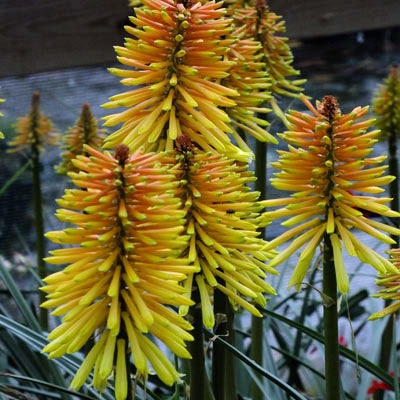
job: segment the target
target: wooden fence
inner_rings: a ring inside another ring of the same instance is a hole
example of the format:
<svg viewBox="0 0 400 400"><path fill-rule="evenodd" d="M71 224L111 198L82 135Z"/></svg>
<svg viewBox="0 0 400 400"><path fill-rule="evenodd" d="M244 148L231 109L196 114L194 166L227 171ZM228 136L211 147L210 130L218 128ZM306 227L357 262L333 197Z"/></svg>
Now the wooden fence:
<svg viewBox="0 0 400 400"><path fill-rule="evenodd" d="M0 77L86 65L107 64L115 62L113 45L122 44L124 35L123 26L128 23L127 16L132 12L127 5L129 0L0 0ZM269 0L270 8L286 20L288 36L295 39L300 39L400 26L400 0L394 0L283 0Z"/></svg>

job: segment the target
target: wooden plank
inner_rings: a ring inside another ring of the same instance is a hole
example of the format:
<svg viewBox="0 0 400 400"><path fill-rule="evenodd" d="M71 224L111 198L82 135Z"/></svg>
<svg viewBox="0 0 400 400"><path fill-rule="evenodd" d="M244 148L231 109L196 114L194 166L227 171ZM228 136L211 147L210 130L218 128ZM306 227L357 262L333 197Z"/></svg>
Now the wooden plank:
<svg viewBox="0 0 400 400"><path fill-rule="evenodd" d="M21 75L37 72L86 65L110 64L116 61L112 45L122 44L124 35L123 26L128 23L127 16L133 12L127 5L127 0L0 0L0 46L2 55L0 65L0 76ZM396 26L400 26L400 0L338 0L334 1L322 0L306 0L302 1L284 0L269 0L270 8L284 17L287 22L287 31L290 38L301 39Z"/></svg>
<svg viewBox="0 0 400 400"><path fill-rule="evenodd" d="M2 55L0 65L0 76L17 75L62 68L85 65L92 65L104 63L111 63L117 61L112 46L123 43L124 34L123 25L129 24L128 15L133 11L128 6L128 0L0 0L0 47Z"/></svg>
<svg viewBox="0 0 400 400"><path fill-rule="evenodd" d="M307 0L303 1L283 0L268 0L271 9L286 20L287 33L290 38L301 39L362 31L400 26L400 0L337 0L333 1L323 0Z"/></svg>

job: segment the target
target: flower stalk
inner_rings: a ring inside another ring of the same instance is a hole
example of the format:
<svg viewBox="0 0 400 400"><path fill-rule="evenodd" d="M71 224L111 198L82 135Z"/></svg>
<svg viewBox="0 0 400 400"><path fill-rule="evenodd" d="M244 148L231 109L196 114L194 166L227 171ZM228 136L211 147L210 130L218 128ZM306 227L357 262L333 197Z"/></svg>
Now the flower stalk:
<svg viewBox="0 0 400 400"><path fill-rule="evenodd" d="M48 117L44 117L40 111L40 96L38 92L34 92L32 98L30 113L26 116L19 119L16 128L17 134L13 141L9 141L10 148L8 152L29 151L32 164L32 182L36 237L36 249L38 274L41 279L45 278L47 274L46 264L44 260L45 254L44 228L42 198L42 194L40 170L40 155L43 145L54 145L57 141L57 135L52 133L52 125ZM41 309L39 313L39 318L42 329L47 330L48 326L48 315L47 310ZM44 301L44 293L40 291L39 296L40 303Z"/></svg>
<svg viewBox="0 0 400 400"><path fill-rule="evenodd" d="M266 199L266 189L267 181L266 183L267 149L267 143L257 141L256 144L255 173L257 180L255 183L255 187L256 191L260 192L260 199L262 200ZM262 365L263 355L263 319L252 316L251 328L252 330L250 355L252 359L260 365ZM256 383L252 383L252 398L255 400L261 400L264 398L262 391ZM260 236L265 240L265 227L259 228ZM262 376L258 374L258 378L262 381Z"/></svg>
<svg viewBox="0 0 400 400"><path fill-rule="evenodd" d="M213 343L212 366L212 384L215 400L224 400L227 388L230 383L225 380L226 358L226 351L223 345L216 341ZM216 291L214 295L214 312L216 320L216 325L214 329L214 335L224 335L227 333L226 328L227 323L226 306L226 296L219 291Z"/></svg>
<svg viewBox="0 0 400 400"><path fill-rule="evenodd" d="M37 120L35 117L37 114L37 109L39 106L39 96L34 96L32 99L32 130L34 141L33 139L31 147L32 161L32 178L34 210L36 235L36 251L38 274L41 280L47 276L47 271L46 264L44 260L45 254L44 225L43 216L43 203L40 172L40 151L38 146L37 127ZM43 330L48 330L48 312L46 309L40 308L39 315L40 324ZM39 290L39 302L42 303L45 299L45 293Z"/></svg>
<svg viewBox="0 0 400 400"><path fill-rule="evenodd" d="M331 241L330 235L326 233L324 237L323 256L323 294L333 300L324 306L324 324L325 346L325 362L326 396L326 400L336 400L340 399L340 381L339 348L338 323L337 300L337 284L335 270L333 247Z"/></svg>
<svg viewBox="0 0 400 400"><path fill-rule="evenodd" d="M190 399L195 400L204 400L205 396L206 373L205 366L204 341L203 326L203 321L202 310L200 304L200 296L199 289L195 288L193 292L193 300L196 305L190 308L190 313L192 320L192 325L193 327L192 334L195 340L189 344L189 348L192 358L190 361Z"/></svg>

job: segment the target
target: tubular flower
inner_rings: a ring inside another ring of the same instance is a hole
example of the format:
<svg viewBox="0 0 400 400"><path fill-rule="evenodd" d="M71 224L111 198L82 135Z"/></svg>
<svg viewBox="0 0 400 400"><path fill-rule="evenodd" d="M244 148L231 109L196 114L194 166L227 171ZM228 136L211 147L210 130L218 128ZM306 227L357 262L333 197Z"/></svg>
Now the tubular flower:
<svg viewBox="0 0 400 400"><path fill-rule="evenodd" d="M63 317L63 323L49 334L50 343L43 349L52 358L78 351L92 337L96 337L96 342L83 362L71 384L72 388L77 389L83 385L94 368L93 386L101 392L107 385L107 379L115 367L116 399L125 399L128 379L124 355L130 350L138 375L146 378L149 371L148 360L162 381L170 386L181 378L168 359L145 334L150 333L161 341L180 357L191 358L185 347L185 340L194 340L187 331L192 326L166 305L182 306L192 304L180 282L186 278L186 274L196 270L179 256L186 247L187 237L181 234L185 225L185 214L176 195L178 183L173 181L174 175L159 166L165 154L141 154L137 152L128 158L129 149L123 145L117 147L116 156L99 152L87 146L83 147L90 157L80 155L72 161L75 167L80 169L80 173L69 173L75 185L83 189L67 190L59 204L64 208L57 211L57 217L62 221L72 223L78 227L50 232L45 236L57 243L80 246L52 251L52 256L45 260L52 264L69 264L66 268L45 278L46 286L41 289L48 293L48 299L41 307L50 308L58 307L51 314Z"/></svg>
<svg viewBox="0 0 400 400"><path fill-rule="evenodd" d="M132 151L143 146L144 150L173 150L173 143L179 135L186 134L199 144L206 151L220 152L239 159L248 159L247 147L243 151L231 144L228 134L232 132L229 126L229 118L221 108L234 106L236 103L230 98L239 95L237 91L220 84L218 81L229 76L228 71L235 63L224 58L234 40L230 38L232 20L223 18L225 11L221 6L222 2L193 3L185 5L190 2L143 0L144 7L135 8L136 17L130 17L131 22L137 27L126 26L125 30L136 38L126 38L125 47L115 47L119 62L136 70L128 70L113 68L109 72L124 78L121 82L125 85L141 87L112 97L111 101L103 105L105 108L128 107L126 111L105 117L107 127L123 122L123 126L106 139L105 148L111 148L120 143L126 144Z"/></svg>
<svg viewBox="0 0 400 400"><path fill-rule="evenodd" d="M259 52L262 45L258 42L249 38L245 38L245 26L236 29L231 35L237 39L231 46L227 58L231 60L235 61L235 65L229 70L230 75L221 82L226 86L238 92L239 96L232 97L237 105L225 109L232 121L232 125L253 136L258 140L264 142L271 142L277 144L277 140L269 133L260 127L270 125L267 121L256 117L255 113L267 113L271 111L270 109L261 107L263 103L272 98L269 89L271 85L269 76L265 68L265 63L259 61L262 56ZM246 150L250 153L252 152L234 129L232 127L232 135L241 148Z"/></svg>
<svg viewBox="0 0 400 400"><path fill-rule="evenodd" d="M267 223L276 218L291 217L281 225L292 228L272 241L266 247L267 251L298 235L300 235L268 265L274 267L283 261L306 243L288 286L301 284L317 247L325 234L329 236L333 247L335 267L339 290L342 294L348 292L349 284L342 256L342 244L350 256L356 256L362 261L371 265L381 272L396 271L392 263L368 247L353 235L349 228L357 228L385 243L395 242L385 232L396 235L400 235L400 230L364 217L361 210L366 210L389 217L396 217L400 214L391 210L383 204L389 202L390 198L357 194L353 192L362 192L370 194L385 192L379 186L384 185L396 178L392 176L382 176L387 166L376 166L385 160L385 156L366 158L371 152L379 134L379 130L367 131L375 120L356 121L367 114L368 107L357 107L350 113L342 115L335 98L331 96L325 96L322 102L317 104L317 110L304 96L300 96L313 115L292 111L286 116L292 128L279 136L289 144L289 151L279 151L280 161L270 164L281 171L270 181L275 188L295 192L290 198L261 201L265 207L286 206L266 213L261 217L261 223Z"/></svg>
<svg viewBox="0 0 400 400"><path fill-rule="evenodd" d="M259 238L254 221L263 207L257 202L258 192L251 192L246 184L254 181L253 173L247 170L247 164L236 162L224 156L207 153L195 153L193 145L188 137L182 136L178 138L178 154L175 172L182 180L180 195L184 202L187 213L187 234L191 237L186 252L188 260L196 266L196 273L190 274L184 285L190 295L194 281L199 289L203 316L203 322L206 328L212 328L214 324L214 316L211 305L211 297L215 288L226 294L235 309L239 306L258 316L262 316L248 298L264 307L266 303L264 293L275 294L274 289L264 281L267 273L278 274L275 270L266 266L264 262L275 255L275 251L263 251L266 242ZM181 315L185 315L189 309L185 305L180 308Z"/></svg>
<svg viewBox="0 0 400 400"><path fill-rule="evenodd" d="M399 67L393 67L388 77L382 86L381 84L375 95L373 102L373 111L378 117L376 123L377 127L381 130L381 136L385 137L389 135L393 132L395 135L400 136L400 86Z"/></svg>
<svg viewBox="0 0 400 400"><path fill-rule="evenodd" d="M17 134L14 140L7 143L12 147L7 151L12 152L16 152L30 149L33 145L39 149L43 149L43 146L48 145L56 145L58 141L58 135L53 132L53 125L48 117L43 116L40 110L40 96L36 91L32 96L32 100L30 113L27 116L19 118L17 123L15 126Z"/></svg>
<svg viewBox="0 0 400 400"><path fill-rule="evenodd" d="M271 80L271 92L276 95L282 95L297 98L303 89L301 85L305 84L305 80L291 80L287 78L299 75L299 71L293 68L293 56L290 48L288 44L288 38L280 35L286 31L285 24L281 17L270 11L265 0L235 0L232 5L228 9L233 18L236 25L246 27L246 36L252 38L262 43L262 57L261 61L265 63L268 74ZM275 102L272 97L272 104L275 108Z"/></svg>
<svg viewBox="0 0 400 400"><path fill-rule="evenodd" d="M375 280L377 285L383 287L378 293L371 296L387 300L391 300L394 302L379 312L375 313L369 317L369 320L375 320L386 316L395 312L400 309L400 249L391 249L386 252L391 256L391 261L396 269L396 272L390 272L379 274L379 279Z"/></svg>
<svg viewBox="0 0 400 400"><path fill-rule="evenodd" d="M61 164L56 167L56 171L61 174L65 174L72 171L76 172L78 169L73 166L72 161L77 155L85 154L83 147L85 144L95 149L100 149L102 145L104 137L103 132L105 131L97 129L97 121L93 116L89 105L85 103L82 107L82 112L74 127L69 130L63 138L64 143L63 147L65 151L62 155L63 160Z"/></svg>

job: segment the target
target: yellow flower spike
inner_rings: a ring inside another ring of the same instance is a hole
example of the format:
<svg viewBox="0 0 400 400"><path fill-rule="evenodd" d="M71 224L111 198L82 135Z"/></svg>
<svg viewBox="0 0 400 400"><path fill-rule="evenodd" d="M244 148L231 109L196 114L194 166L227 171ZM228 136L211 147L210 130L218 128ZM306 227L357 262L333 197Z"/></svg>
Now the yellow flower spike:
<svg viewBox="0 0 400 400"><path fill-rule="evenodd" d="M67 243L76 246L52 251L52 256L47 258L50 263L66 263L64 270L46 277L44 290L48 295L42 306L48 308L57 307L54 313L63 317L63 323L49 334L50 343L44 349L53 358L78 351L92 336L99 337L103 345L100 350L98 345L84 364L84 372L73 381L73 386L76 390L84 383L90 371L94 368L94 387L104 391L111 371L115 368L116 398L124 399L127 376L125 360L129 348L139 375L146 378L148 374L148 362L163 375L162 379L169 384L180 379L171 362L150 344L143 335L149 332L181 356L191 357L185 348L185 341L193 338L184 332L192 326L178 314L162 304L178 306L193 304L179 282L199 269L182 256L189 245L190 235L184 235L186 211L182 211L176 174L170 171L175 158L165 153L144 154L137 152L130 156L128 146L121 145L116 150L115 156L84 145L85 155L78 156L73 162L78 171L72 174L76 185L81 189L67 190L61 205L68 208L58 210L57 215L60 219L75 224L77 228L67 228L63 231L50 232L47 237L57 243ZM166 335L163 325L171 327L171 336ZM164 373L164 368L168 373L168 379Z"/></svg>
<svg viewBox="0 0 400 400"><path fill-rule="evenodd" d="M380 85L374 96L372 110L377 117L378 117L375 124L380 130L380 137L387 137L393 132L394 136L400 136L400 84L399 67L393 67L383 85Z"/></svg>
<svg viewBox="0 0 400 400"><path fill-rule="evenodd" d="M232 31L232 36L236 39L229 48L226 59L235 61L235 65L229 70L230 75L222 81L224 85L238 93L231 92L236 105L232 107L228 107L226 111L228 118L225 122L229 122L229 116L231 117L233 125L244 130L258 139L264 142L268 142L277 143L276 138L258 126L269 126L268 122L262 119L256 118L256 113L267 113L272 110L260 107L268 100L271 99L270 90L271 82L267 71L264 69L265 65L259 61L259 54L261 46L257 41L247 37L245 27L243 26ZM251 151L236 132L232 131L234 137L240 148L246 152L251 152ZM220 117L211 111L209 114L215 124L220 126L223 130ZM210 105L206 103L199 103L201 109L203 106L205 112L209 109Z"/></svg>
<svg viewBox="0 0 400 400"><path fill-rule="evenodd" d="M269 89L272 95L264 98L269 101L276 114L282 119L286 126L291 126L278 106L275 98L281 95L298 98L300 93L303 89L302 86L306 81L303 79L290 79L299 75L299 71L293 68L293 56L286 37L282 36L286 29L285 24L281 17L270 11L265 1L251 0L250 1L244 0L234 1L228 0L228 12L233 18L235 26L244 27L244 38L256 40L262 44L258 52L261 57L257 58L270 78Z"/></svg>
<svg viewBox="0 0 400 400"><path fill-rule="evenodd" d="M390 261L395 270L386 273L378 274L378 280L376 280L376 284L382 287L377 294L371 296L381 298L387 300L392 300L393 302L382 310L376 313L372 314L369 318L369 320L375 320L386 316L396 312L400 309L399 293L400 283L400 249L397 248L386 251L390 256Z"/></svg>
<svg viewBox="0 0 400 400"><path fill-rule="evenodd" d="M27 150L36 147L38 151L44 149L44 146L56 146L58 142L59 138L58 134L54 133L53 129L53 125L48 117L44 117L40 109L40 95L37 91L34 94L33 92L30 112L27 116L19 118L17 124L15 125L16 133L14 140L8 142L9 147L8 152L18 152Z"/></svg>
<svg viewBox="0 0 400 400"><path fill-rule="evenodd" d="M77 167L73 165L72 161L76 156L86 154L83 147L85 144L97 149L101 148L102 143L104 139L104 129L98 129L97 125L97 121L93 116L89 104L83 104L81 114L74 127L68 130L66 134L62 136L63 143L62 148L65 150L62 154L63 161L54 168L59 173L64 175L71 171L78 171Z"/></svg>
<svg viewBox="0 0 400 400"><path fill-rule="evenodd" d="M257 125L265 123L253 115L258 107L269 95L263 93L269 86L268 80L262 70L264 65L258 61L256 55L259 45L246 39L239 43L231 38L231 19L225 19L225 9L221 8L222 3L206 1L201 3L190 2L142 0L143 5L134 9L136 15L129 19L136 27L125 26L127 33L135 38L126 38L124 47L115 47L120 63L133 69L110 69L111 74L123 77L121 84L141 87L111 97L105 108L128 107L126 111L106 116L105 126L114 126L122 122L122 127L106 138L104 147L111 148L122 143L134 151L140 148L147 152L154 148L159 151L171 150L177 137L183 134L191 136L205 150L219 151L236 159L250 158L249 147L239 140L240 149L231 144L228 134L233 133L231 119L223 109L237 106L234 119L239 123L243 123L264 141L275 141L273 137ZM242 74L247 82L240 92L233 78L231 83L223 81L240 58L240 64L231 74ZM239 55L239 49L243 52L243 56Z"/></svg>
<svg viewBox="0 0 400 400"><path fill-rule="evenodd" d="M254 181L252 172L248 171L246 163L242 163L214 153L203 153L196 148L190 137L183 135L177 138L176 161L180 171L182 204L186 204L188 214L187 231L191 238L185 252L188 259L201 269L183 283L191 296L193 277L200 294L204 326L210 330L215 324L212 307L212 301L214 290L218 289L228 296L234 307L241 306L260 317L260 314L252 303L265 304L264 294L274 294L274 290L264 281L265 275L263 271L277 273L272 269L265 266L264 261L273 257L275 253L264 249L269 244L258 237L256 221L263 206L257 201L259 194L249 191L247 184ZM180 315L185 315L189 309L184 306L180 308ZM258 271L254 274L247 274L249 270Z"/></svg>
<svg viewBox="0 0 400 400"><path fill-rule="evenodd" d="M267 200L260 203L267 207L278 207L277 209L264 213L258 221L262 227L276 218L291 217L280 224L294 227L276 238L267 245L263 250L271 250L293 238L293 242L267 265L273 268L284 261L292 254L306 244L288 285L294 285L298 288L305 276L317 246L322 239L322 234L316 234L324 226L333 246L335 268L339 289L344 295L349 289L348 279L342 257L342 243L350 256L357 256L362 261L371 265L382 273L393 270L392 264L385 258L366 246L350 232L350 228L357 228L385 243L392 243L393 239L384 233L399 234L400 230L364 217L362 210L366 210L390 217L398 215L383 204L391 200L362 194L376 193L384 190L378 186L384 185L393 180L393 176L381 176L385 173L386 167L375 167L384 157L358 159L371 151L375 142L368 139L377 133L368 131L374 120L358 121L368 112L368 107L357 107L349 114L342 114L335 98L327 95L316 107L303 95L299 96L312 114L290 111L287 118L291 125L290 129L280 136L289 144L287 151L278 151L280 159L271 165L279 171L271 181L276 188L294 192L289 198ZM347 151L349 144L356 147L355 151Z"/></svg>

